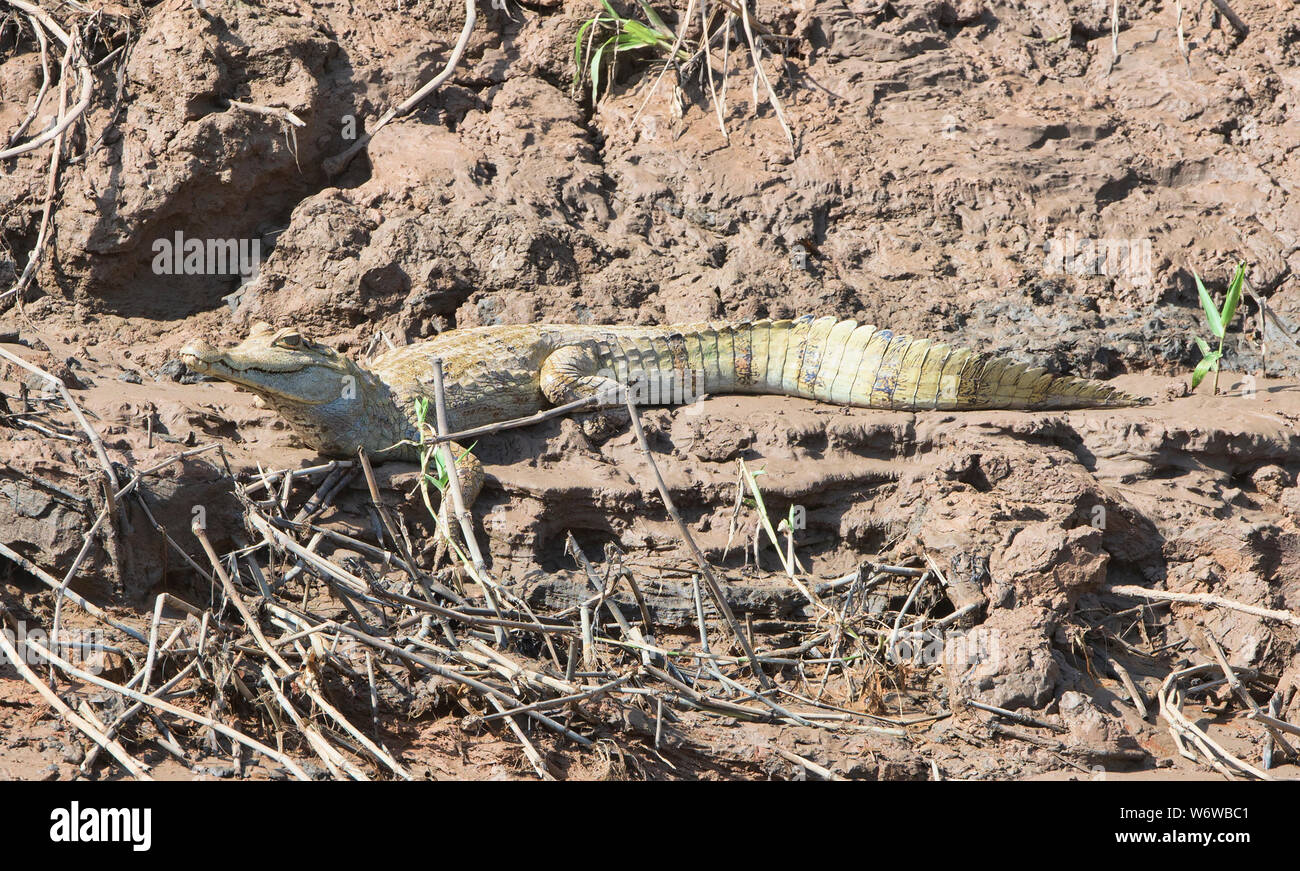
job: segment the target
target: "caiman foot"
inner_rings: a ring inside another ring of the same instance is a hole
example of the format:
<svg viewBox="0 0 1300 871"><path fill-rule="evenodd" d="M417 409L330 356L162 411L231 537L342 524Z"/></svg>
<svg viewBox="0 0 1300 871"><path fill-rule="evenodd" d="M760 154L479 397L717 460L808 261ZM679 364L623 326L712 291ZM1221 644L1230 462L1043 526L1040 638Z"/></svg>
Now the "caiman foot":
<svg viewBox="0 0 1300 871"><path fill-rule="evenodd" d="M626 430L630 423L630 418L626 407L618 406L575 415L575 417L586 437L598 445Z"/></svg>

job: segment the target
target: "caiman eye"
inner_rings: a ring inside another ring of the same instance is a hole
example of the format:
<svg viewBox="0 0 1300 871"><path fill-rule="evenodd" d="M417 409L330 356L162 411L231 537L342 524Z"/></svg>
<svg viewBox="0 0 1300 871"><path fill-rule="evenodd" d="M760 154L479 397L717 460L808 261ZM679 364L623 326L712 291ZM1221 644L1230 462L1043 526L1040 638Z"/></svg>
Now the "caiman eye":
<svg viewBox="0 0 1300 871"><path fill-rule="evenodd" d="M288 333L278 338L275 342L276 345L287 348L300 348L303 344L303 340L300 334L296 333Z"/></svg>

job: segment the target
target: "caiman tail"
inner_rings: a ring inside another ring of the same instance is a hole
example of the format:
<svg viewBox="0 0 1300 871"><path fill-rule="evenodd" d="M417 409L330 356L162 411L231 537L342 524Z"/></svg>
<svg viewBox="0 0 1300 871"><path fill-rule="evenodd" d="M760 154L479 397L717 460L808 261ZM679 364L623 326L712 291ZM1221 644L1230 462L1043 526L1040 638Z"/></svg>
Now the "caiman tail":
<svg viewBox="0 0 1300 871"><path fill-rule="evenodd" d="M662 328L618 328L556 351L542 367L542 389L553 403L644 380L670 380L709 394L748 393L790 395L855 407L900 410L1051 409L1137 406L1150 402L1094 380L1049 374L1045 369L927 339L915 339L851 320L807 316L794 320L761 321L731 325L693 324ZM651 398L650 402L683 401Z"/></svg>

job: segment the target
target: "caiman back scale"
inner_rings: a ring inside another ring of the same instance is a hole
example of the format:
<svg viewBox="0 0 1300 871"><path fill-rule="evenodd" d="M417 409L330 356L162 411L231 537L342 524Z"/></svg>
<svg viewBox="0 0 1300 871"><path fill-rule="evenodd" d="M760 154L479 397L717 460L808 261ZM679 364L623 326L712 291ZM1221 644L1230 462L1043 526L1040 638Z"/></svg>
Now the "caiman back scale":
<svg viewBox="0 0 1300 871"><path fill-rule="evenodd" d="M414 446L393 447L405 439L418 441L414 420L414 399L433 396L432 360L442 359L452 432L522 417L549 407L594 395L622 403L618 385L647 379L687 386L693 394L751 393L788 395L855 407L898 410L1050 409L1133 406L1148 402L1097 381L1049 374L1043 369L925 339L915 339L854 321L806 316L798 319L731 324L701 323L654 327L559 325L490 326L457 330L382 354L366 368L290 328L277 331L260 324L242 344L221 351L199 341L181 351L183 361L195 371L227 380L259 394L284 416L307 444L328 455L352 456L360 446L378 457L416 459Z"/></svg>

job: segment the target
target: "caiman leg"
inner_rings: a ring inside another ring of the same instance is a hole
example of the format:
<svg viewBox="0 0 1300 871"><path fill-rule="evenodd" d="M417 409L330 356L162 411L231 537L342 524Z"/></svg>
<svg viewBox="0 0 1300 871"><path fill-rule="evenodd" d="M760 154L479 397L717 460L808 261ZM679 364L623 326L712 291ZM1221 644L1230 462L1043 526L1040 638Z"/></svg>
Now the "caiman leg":
<svg viewBox="0 0 1300 871"><path fill-rule="evenodd" d="M555 406L594 396L600 395L611 398L621 396L618 383L608 376L595 374L601 366L590 346L582 344L572 344L559 347L546 358L540 370L540 388L546 399Z"/></svg>

